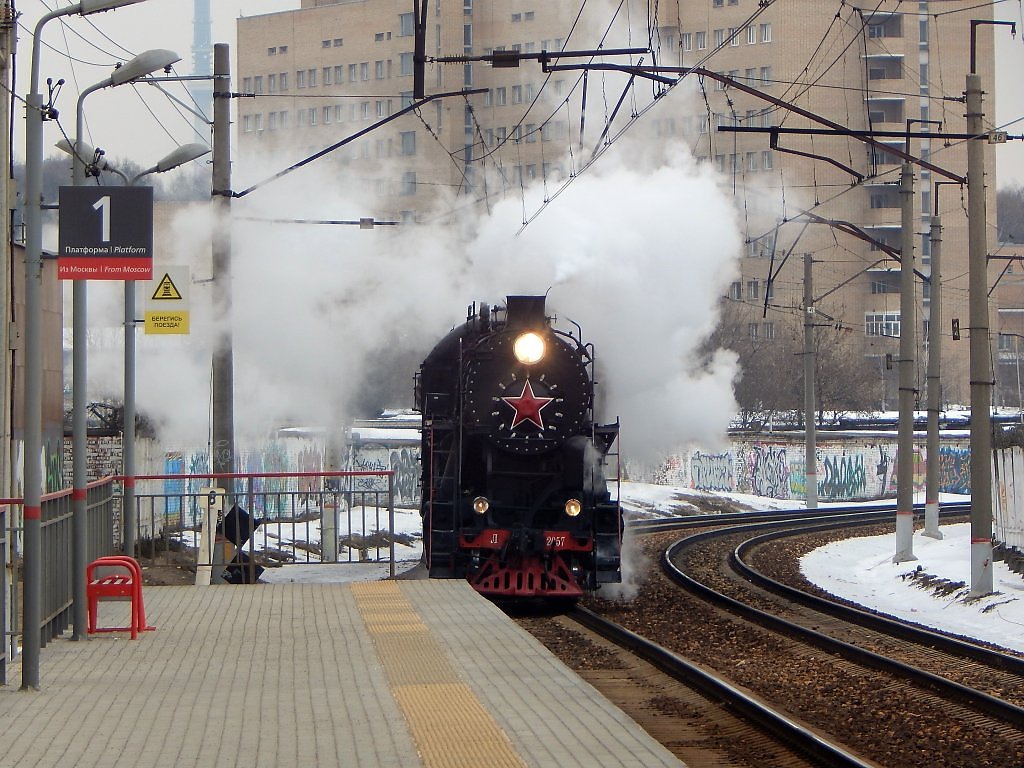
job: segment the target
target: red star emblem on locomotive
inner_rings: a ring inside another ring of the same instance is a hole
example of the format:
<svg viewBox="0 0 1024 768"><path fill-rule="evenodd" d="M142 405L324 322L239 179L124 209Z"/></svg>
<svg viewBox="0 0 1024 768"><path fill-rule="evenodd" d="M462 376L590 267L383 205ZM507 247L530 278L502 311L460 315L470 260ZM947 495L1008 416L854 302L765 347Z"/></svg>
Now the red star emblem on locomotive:
<svg viewBox="0 0 1024 768"><path fill-rule="evenodd" d="M543 431L544 427L541 411L555 399L551 397L538 397L534 395L531 383L527 378L521 395L517 397L501 397L503 401L515 410L515 415L510 429L514 430L518 425L528 420Z"/></svg>

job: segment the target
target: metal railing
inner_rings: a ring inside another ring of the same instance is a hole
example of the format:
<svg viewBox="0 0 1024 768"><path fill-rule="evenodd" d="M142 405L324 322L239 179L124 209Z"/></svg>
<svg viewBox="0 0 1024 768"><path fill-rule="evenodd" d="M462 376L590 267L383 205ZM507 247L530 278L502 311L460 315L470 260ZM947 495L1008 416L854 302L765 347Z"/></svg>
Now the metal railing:
<svg viewBox="0 0 1024 768"><path fill-rule="evenodd" d="M71 625L74 594L73 548L74 544L72 490L64 490L43 495L41 501L40 531L42 568L40 586L40 647L63 632ZM22 529L18 524L23 499L0 499L0 529L4 538L0 551L0 562L4 581L0 596L0 622L4 623L5 648L1 656L4 661L18 652L17 638L30 629L22 627L20 607L23 603L21 581L19 547ZM115 539L115 517L119 515L119 498L113 477L91 482L86 489L87 536L85 557L86 562L114 553L120 544ZM6 670L2 669L0 683L6 682ZM13 553L9 568L7 560L7 552Z"/></svg>
<svg viewBox="0 0 1024 768"><path fill-rule="evenodd" d="M297 564L389 563L393 575L396 562L411 558L396 557L396 545L411 543L411 536L396 527L393 471L199 474L137 476L134 497L140 559L157 560L171 550L184 554L195 567L225 568L227 581L255 582L259 570ZM219 485L225 490L224 502L217 521L217 540L222 546L212 546L211 562L200 562L199 543L210 489ZM418 510L397 513L412 516L418 521ZM400 527L409 528L411 517Z"/></svg>

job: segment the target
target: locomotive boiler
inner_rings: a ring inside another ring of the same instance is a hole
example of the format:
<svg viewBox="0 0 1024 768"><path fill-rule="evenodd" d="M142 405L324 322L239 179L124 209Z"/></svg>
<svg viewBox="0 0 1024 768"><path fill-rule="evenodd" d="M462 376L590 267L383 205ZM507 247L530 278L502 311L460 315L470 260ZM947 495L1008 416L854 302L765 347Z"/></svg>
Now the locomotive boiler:
<svg viewBox="0 0 1024 768"><path fill-rule="evenodd" d="M610 452L618 435L618 423L599 425L594 422L594 358L592 346L584 343L577 325L575 334L556 329L545 310L545 296L508 296L504 307L470 306L466 321L446 335L425 358L416 379L416 404L423 417L421 456L421 506L426 564L431 578L465 578L481 593L495 597L523 598L576 597L605 583L621 581L622 516L618 501L618 455Z"/></svg>

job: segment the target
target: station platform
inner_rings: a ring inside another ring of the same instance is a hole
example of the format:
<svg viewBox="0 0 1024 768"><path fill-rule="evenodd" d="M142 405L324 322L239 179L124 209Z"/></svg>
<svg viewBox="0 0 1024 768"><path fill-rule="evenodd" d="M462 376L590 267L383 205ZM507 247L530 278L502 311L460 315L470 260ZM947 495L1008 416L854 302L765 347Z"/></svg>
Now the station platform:
<svg viewBox="0 0 1024 768"><path fill-rule="evenodd" d="M333 766L455 768L602 766L679 766L684 765L466 583L460 581L394 580L337 584L311 583L198 587L146 587L144 595L146 619L157 628L132 641L127 633L96 634L81 642L59 637L41 650L39 691L19 691L21 669L17 663L9 670L10 685L0 690L0 767L18 766L251 767ZM100 627L128 623L128 603L103 602L100 607Z"/></svg>

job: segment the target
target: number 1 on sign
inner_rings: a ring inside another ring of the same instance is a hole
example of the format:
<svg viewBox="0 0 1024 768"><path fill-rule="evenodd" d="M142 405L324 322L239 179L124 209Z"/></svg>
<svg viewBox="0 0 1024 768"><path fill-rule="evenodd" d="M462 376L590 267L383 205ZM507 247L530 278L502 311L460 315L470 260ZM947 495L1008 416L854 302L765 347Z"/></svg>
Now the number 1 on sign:
<svg viewBox="0 0 1024 768"><path fill-rule="evenodd" d="M110 242L110 196L106 195L99 198L93 205L93 209L101 212L101 242Z"/></svg>

